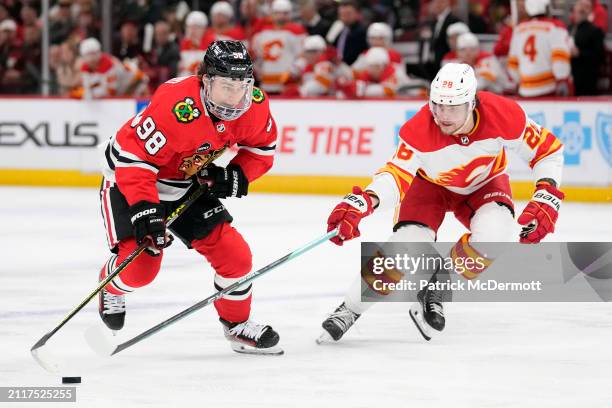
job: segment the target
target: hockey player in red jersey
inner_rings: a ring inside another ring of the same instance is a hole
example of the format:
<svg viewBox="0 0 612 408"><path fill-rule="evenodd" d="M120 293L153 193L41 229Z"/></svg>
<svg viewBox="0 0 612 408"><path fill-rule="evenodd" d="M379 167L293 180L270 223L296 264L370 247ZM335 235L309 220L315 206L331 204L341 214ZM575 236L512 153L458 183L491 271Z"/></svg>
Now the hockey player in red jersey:
<svg viewBox="0 0 612 408"><path fill-rule="evenodd" d="M476 92L477 83L473 69L467 64L449 63L440 69L431 85L429 103L399 129L400 142L394 156L375 175L371 184L363 189L356 186L332 212L328 220L328 231L339 227L339 235L331 240L339 245L360 235L359 222L381 207L399 206L391 242L433 242L446 213L452 211L456 217L470 232L462 236L451 251L451 256L467 252L476 253L492 262L495 257L479 248L479 243L513 241L519 238L522 243L537 243L553 231L564 194L559 190L563 161L561 142L549 131L531 120L516 102L488 92ZM514 210L507 168L506 149L513 150L530 164L535 180L535 193L517 221L523 228L520 237L513 237ZM361 276L347 293L345 300L323 323L324 332L321 340L339 340L361 314L372 304L361 301ZM425 338L445 327L441 292L425 290L418 293L418 301L410 310L413 320ZM474 279L483 270L476 268L461 274L467 279Z"/></svg>
<svg viewBox="0 0 612 408"><path fill-rule="evenodd" d="M214 285L217 291L227 287L250 272L252 254L243 237L231 224L232 218L219 199L247 196L249 183L266 173L272 167L277 131L265 93L253 86L253 63L244 45L238 41L223 40L210 43L197 75L175 78L160 86L145 109L123 125L106 146L104 176L101 191L101 205L109 246L113 254L101 270L100 280L104 278L143 241L150 246L100 292L99 309L101 318L110 329L117 330L123 328L126 311L125 295L152 282L160 269L164 248L170 244L171 237L164 224L164 218L179 206L199 184L207 184L207 192L184 212L169 228L185 245L201 254L215 270ZM259 354L278 354L279 335L270 327L250 320L251 288L249 283L216 301L215 305L226 336L235 351ZM239 151L225 168L212 163L235 144Z"/></svg>

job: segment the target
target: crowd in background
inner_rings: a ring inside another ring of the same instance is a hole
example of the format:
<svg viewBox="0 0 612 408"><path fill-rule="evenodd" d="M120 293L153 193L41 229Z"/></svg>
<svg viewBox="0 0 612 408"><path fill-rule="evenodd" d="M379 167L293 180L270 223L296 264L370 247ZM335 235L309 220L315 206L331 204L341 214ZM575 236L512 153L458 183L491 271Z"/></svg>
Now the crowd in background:
<svg viewBox="0 0 612 408"><path fill-rule="evenodd" d="M110 53L104 52L100 41L102 29L100 3L92 0L52 0L49 15L50 94L78 98L98 98L112 96L147 96L171 77L195 74L208 45L216 39L244 40L254 59L257 84L271 94L290 96L373 97L422 96L441 65L450 62L462 62L474 66L480 89L505 94L518 94L523 97L609 94L610 80L610 53L605 50L604 40L608 27L608 11L598 0L572 0L571 15L563 22L550 17L550 0L518 0L518 26L511 23L509 0L468 0L467 21L461 21L452 0L241 0L219 1L129 0L112 2L112 45ZM40 1L0 0L0 94L36 94L42 92L42 26ZM396 47L405 40L418 44L418 62L409 64ZM483 50L477 34L499 34L491 53Z"/></svg>

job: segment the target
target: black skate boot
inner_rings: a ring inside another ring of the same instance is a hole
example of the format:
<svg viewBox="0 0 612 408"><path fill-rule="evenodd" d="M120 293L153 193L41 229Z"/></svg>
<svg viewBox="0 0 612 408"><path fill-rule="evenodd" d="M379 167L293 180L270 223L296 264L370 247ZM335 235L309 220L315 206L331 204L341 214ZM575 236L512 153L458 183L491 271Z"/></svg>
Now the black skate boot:
<svg viewBox="0 0 612 408"><path fill-rule="evenodd" d="M103 289L99 293L99 313L102 320L107 327L112 330L115 331L121 330L124 326L126 313L125 300L125 295L115 295ZM102 268L99 280L100 282L106 277L105 270L108 266L108 264ZM113 263L109 261L109 265Z"/></svg>
<svg viewBox="0 0 612 408"><path fill-rule="evenodd" d="M445 326L445 321L443 303L445 294L444 290L431 290L427 287L418 291L417 298L417 302L412 305L410 309L410 316L419 331L426 340L431 340L434 331L441 332ZM435 282L435 278L431 281Z"/></svg>
<svg viewBox="0 0 612 408"><path fill-rule="evenodd" d="M285 352L278 346L279 338L278 334L271 326L258 324L250 320L244 322L236 323L230 322L220 318L224 331L225 337L228 339L233 350L239 353L252 354L281 355Z"/></svg>
<svg viewBox="0 0 612 408"><path fill-rule="evenodd" d="M355 313L348 309L344 302L321 324L324 330L323 334L315 341L319 344L332 341L339 341L360 316L361 315Z"/></svg>
<svg viewBox="0 0 612 408"><path fill-rule="evenodd" d="M99 313L102 320L108 328L114 331L117 331L122 329L124 325L126 313L125 300L125 295L115 295L103 289L99 292Z"/></svg>

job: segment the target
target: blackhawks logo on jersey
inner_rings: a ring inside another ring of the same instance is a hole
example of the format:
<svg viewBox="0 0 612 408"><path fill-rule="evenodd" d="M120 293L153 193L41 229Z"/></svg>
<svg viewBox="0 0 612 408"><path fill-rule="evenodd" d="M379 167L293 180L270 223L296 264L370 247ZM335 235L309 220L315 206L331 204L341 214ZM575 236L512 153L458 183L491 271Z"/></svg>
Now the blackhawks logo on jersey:
<svg viewBox="0 0 612 408"><path fill-rule="evenodd" d="M201 170L205 168L209 164L222 155L229 146L227 142L226 144L218 149L208 151L207 153L197 153L193 155L187 157L183 157L180 165L178 170L184 174L184 178L187 179L191 177ZM210 144L205 142L205 145L208 144L210 149Z"/></svg>
<svg viewBox="0 0 612 408"><path fill-rule="evenodd" d="M266 99L262 90L254 86L253 91L252 101L256 103L260 103L264 101Z"/></svg>
<svg viewBox="0 0 612 408"><path fill-rule="evenodd" d="M194 107L195 103L193 99L189 97L187 97L182 100L176 103L173 108L173 112L177 120L181 123L189 123L198 118L202 114L198 107Z"/></svg>

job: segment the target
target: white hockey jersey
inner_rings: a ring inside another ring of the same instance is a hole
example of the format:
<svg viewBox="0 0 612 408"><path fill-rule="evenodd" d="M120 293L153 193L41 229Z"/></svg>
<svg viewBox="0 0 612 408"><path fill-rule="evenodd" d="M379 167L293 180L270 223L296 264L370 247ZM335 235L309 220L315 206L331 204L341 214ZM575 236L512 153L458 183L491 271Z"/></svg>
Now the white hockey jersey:
<svg viewBox="0 0 612 408"><path fill-rule="evenodd" d="M278 93L282 92L285 83L289 78L292 65L302 52L302 42L306 35L306 31L301 25L293 23L289 23L282 26L268 25L253 36L252 43L252 49L255 62L255 70L260 83L261 88L267 92Z"/></svg>
<svg viewBox="0 0 612 408"><path fill-rule="evenodd" d="M99 98L122 95L139 96L144 95L146 91L147 81L146 75L140 70L133 66L124 64L115 57L109 54L103 53L97 67L93 68L83 62L80 68L83 88L82 96L86 99Z"/></svg>
<svg viewBox="0 0 612 408"><path fill-rule="evenodd" d="M431 182L444 187L453 192L466 195L477 190L493 179L505 173L507 166L507 149L517 152L532 168L536 180L550 177L560 186L563 161L563 145L551 132L530 120L520 106L512 100L487 92L478 92L479 104L475 109L476 121L474 129L468 134L455 136L443 134L435 123L427 104L400 129L400 143L394 155L389 162L376 173L373 182L366 188L378 194L382 206L389 207L397 205L409 190L412 180L417 175Z"/></svg>
<svg viewBox="0 0 612 408"><path fill-rule="evenodd" d="M531 97L552 94L555 90L557 82L569 79L571 73L570 58L570 39L567 29L557 20L545 18L533 18L514 27L508 59L508 71L514 82L519 84L518 94L522 96Z"/></svg>

